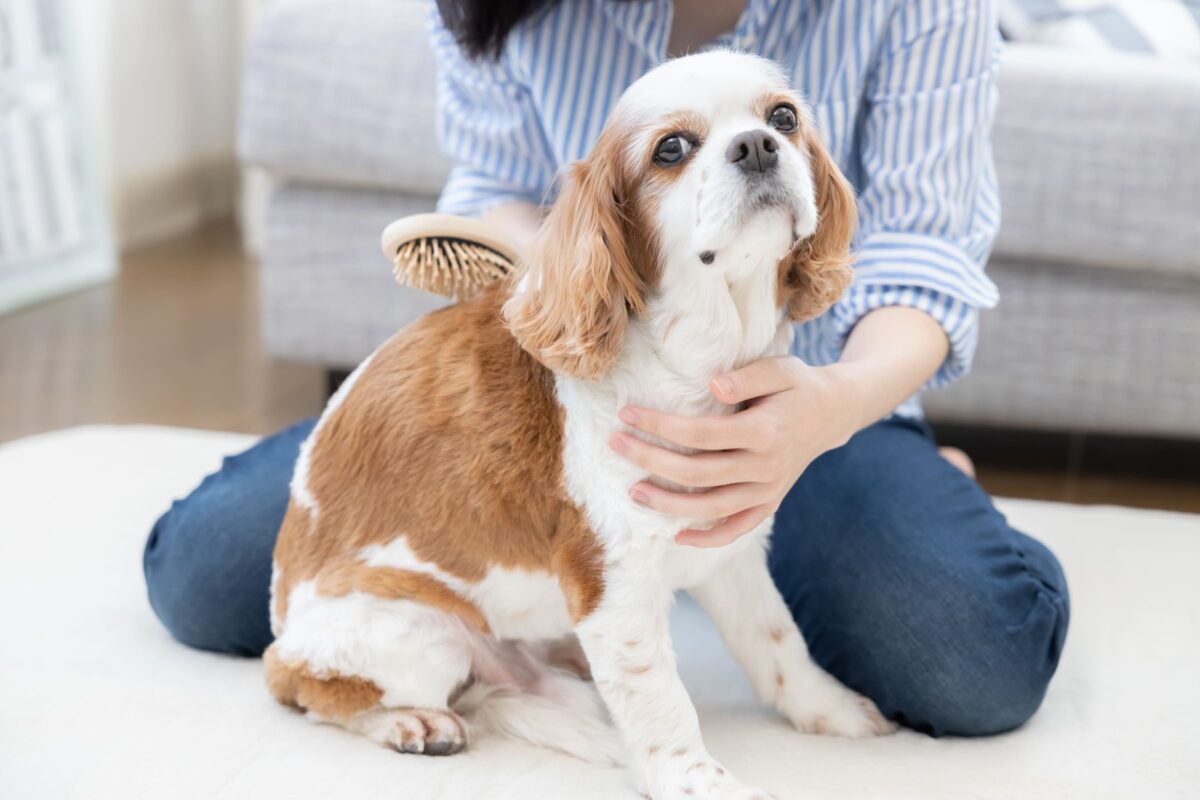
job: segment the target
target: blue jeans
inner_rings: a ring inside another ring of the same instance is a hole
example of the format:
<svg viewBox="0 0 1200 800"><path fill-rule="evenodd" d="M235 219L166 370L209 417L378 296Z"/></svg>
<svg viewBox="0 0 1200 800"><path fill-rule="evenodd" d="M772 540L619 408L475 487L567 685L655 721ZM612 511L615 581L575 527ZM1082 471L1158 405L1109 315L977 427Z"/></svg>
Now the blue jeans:
<svg viewBox="0 0 1200 800"><path fill-rule="evenodd" d="M873 699L889 718L933 735L987 735L1015 728L1034 714L1055 671L1068 626L1069 606L1066 582L1057 560L1045 546L1011 527L976 483L940 457L928 429L919 422L892 418L863 430L846 445L819 457L796 483L777 514L770 562L773 576L803 632L815 660L843 682ZM158 520L146 546L144 564L151 606L178 640L197 648L255 656L269 644L268 599L273 546L287 503L293 462L314 421L306 421L264 440L225 464Z"/></svg>

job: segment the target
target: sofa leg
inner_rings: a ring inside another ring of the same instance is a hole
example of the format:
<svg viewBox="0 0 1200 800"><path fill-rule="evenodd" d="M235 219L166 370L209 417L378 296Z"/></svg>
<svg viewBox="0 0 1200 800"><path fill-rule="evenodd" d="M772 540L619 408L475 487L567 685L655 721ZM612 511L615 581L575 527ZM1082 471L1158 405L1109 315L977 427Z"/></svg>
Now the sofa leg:
<svg viewBox="0 0 1200 800"><path fill-rule="evenodd" d="M326 370L326 379L327 399L333 395L350 374L352 370L340 369L335 369L331 368Z"/></svg>

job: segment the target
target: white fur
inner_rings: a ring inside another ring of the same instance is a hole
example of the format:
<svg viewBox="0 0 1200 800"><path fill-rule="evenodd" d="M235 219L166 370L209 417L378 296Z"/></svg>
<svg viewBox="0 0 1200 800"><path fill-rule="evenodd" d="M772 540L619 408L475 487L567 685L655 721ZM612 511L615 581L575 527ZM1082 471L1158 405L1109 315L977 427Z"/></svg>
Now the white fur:
<svg viewBox="0 0 1200 800"><path fill-rule="evenodd" d="M624 745L609 719L607 712L593 688L575 676L548 670L533 692L479 682L473 684L455 703L455 709L469 716L473 725L482 731L489 731L551 749L594 763L618 765L628 761Z"/></svg>
<svg viewBox="0 0 1200 800"><path fill-rule="evenodd" d="M547 572L492 567L482 581L469 582L447 573L431 563L418 558L401 535L386 545L366 547L359 557L372 566L387 566L423 573L435 578L461 596L471 601L481 609L494 635L503 639L549 639L561 637L571 631L571 623L565 600L556 578Z"/></svg>
<svg viewBox="0 0 1200 800"><path fill-rule="evenodd" d="M459 619L432 607L404 600L389 600L359 591L338 597L318 596L312 581L299 582L290 594L285 626L275 644L279 658L288 663L305 663L315 673L334 673L365 678L383 690L382 704L387 707L444 708L447 696L469 676L473 647L470 633Z"/></svg>
<svg viewBox="0 0 1200 800"><path fill-rule="evenodd" d="M277 637L282 632L282 622L277 611L276 600L277 590L281 574L278 564L273 559L272 568L272 572L269 589L269 617L272 634Z"/></svg>
<svg viewBox="0 0 1200 800"><path fill-rule="evenodd" d="M873 706L811 663L804 642L765 567L770 521L723 549L687 548L673 542L679 530L713 522L672 518L634 503L627 492L647 475L609 449L610 434L624 428L616 414L632 403L690 416L730 413L707 388L713 376L765 356L787 353L792 328L776 305L777 264L797 237L811 234L818 221L807 154L782 140L775 179L791 200L762 207L746 201L746 181L723 156L730 139L746 129L770 130L752 111L753 101L768 91L788 92L780 70L761 59L721 52L675 60L641 78L622 98L614 115L649 122L682 108L707 117L708 139L684 175L659 198L660 282L644 316L630 321L619 358L605 378L593 381L556 375L557 398L564 411L564 480L569 497L583 509L603 548L604 590L598 607L575 627L599 691L621 735L639 786L657 800L766 797L726 772L704 749L696 713L676 672L667 621L675 590L689 588L706 607L761 695L801 729L861 736L890 730ZM493 567L481 581L464 581L417 557L399 534L390 543L365 549L359 556L369 564L414 570L435 578L479 606L499 639L479 635L446 614L405 601L388 601L361 594L319 599L309 583L293 589L279 654L344 674L365 676L384 689L384 706L446 709L446 697L470 674L478 681L457 700L480 726L597 761L618 760L622 749L608 734L603 710L580 679L549 666L540 640L561 636L570 625L558 583L548 574ZM409 719L372 713L360 729L382 741ZM636 135L627 152L642 158L653 145ZM305 492L306 465L298 467L293 494ZM697 256L707 249L717 254L710 265Z"/></svg>

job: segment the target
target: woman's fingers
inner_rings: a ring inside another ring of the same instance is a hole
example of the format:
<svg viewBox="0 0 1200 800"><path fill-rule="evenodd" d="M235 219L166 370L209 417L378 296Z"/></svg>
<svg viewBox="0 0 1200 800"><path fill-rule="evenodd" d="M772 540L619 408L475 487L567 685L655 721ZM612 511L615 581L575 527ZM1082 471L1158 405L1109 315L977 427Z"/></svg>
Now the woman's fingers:
<svg viewBox="0 0 1200 800"><path fill-rule="evenodd" d="M757 444L755 431L743 413L715 416L693 417L671 414L641 407L627 406L620 411L619 418L627 424L639 430L684 447L707 450L745 449Z"/></svg>
<svg viewBox="0 0 1200 800"><path fill-rule="evenodd" d="M675 540L678 544L704 548L724 546L731 543L743 535L751 531L773 513L772 505L759 505L734 514L712 528L707 530L686 529L677 534Z"/></svg>
<svg viewBox="0 0 1200 800"><path fill-rule="evenodd" d="M749 475L757 473L751 456L741 452L709 452L687 455L651 444L629 434L617 433L610 437L609 444L612 449L631 462L652 474L682 486L693 487L710 487L745 481Z"/></svg>
<svg viewBox="0 0 1200 800"><path fill-rule="evenodd" d="M711 381L710 390L717 399L726 404L733 404L784 391L796 387L796 367L803 367L803 362L793 356L780 356L759 359L738 370L718 376Z"/></svg>
<svg viewBox="0 0 1200 800"><path fill-rule="evenodd" d="M671 516L702 519L720 519L769 501L773 490L769 484L749 483L730 484L695 493L677 492L668 490L647 482L640 482L631 489L631 497L640 504Z"/></svg>

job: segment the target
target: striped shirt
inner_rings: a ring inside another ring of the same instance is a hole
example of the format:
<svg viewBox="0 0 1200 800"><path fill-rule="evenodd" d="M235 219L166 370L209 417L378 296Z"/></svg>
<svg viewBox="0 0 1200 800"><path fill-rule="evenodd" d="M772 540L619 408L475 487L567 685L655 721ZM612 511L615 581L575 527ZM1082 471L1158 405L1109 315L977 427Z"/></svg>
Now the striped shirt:
<svg viewBox="0 0 1200 800"><path fill-rule="evenodd" d="M845 297L821 318L797 326L794 353L811 365L836 362L850 330L863 315L879 307L903 304L927 312L945 329L952 351L929 385L947 384L967 372L977 343L979 310L994 306L999 295L983 270L999 223L1000 211L990 145L1000 44L992 3L978 0L749 0L736 28L711 44L755 53L780 63L811 107L826 144L858 193L860 224L855 243L855 280ZM471 60L462 53L431 2L430 34L438 65L439 129L443 150L457 163L439 201L440 211L474 216L495 205L513 201L544 202L562 165L586 157L621 92L641 75L665 60L672 10L671 0L560 0L523 21L510 35L499 60ZM898 408L898 414L920 415L917 397Z"/></svg>

